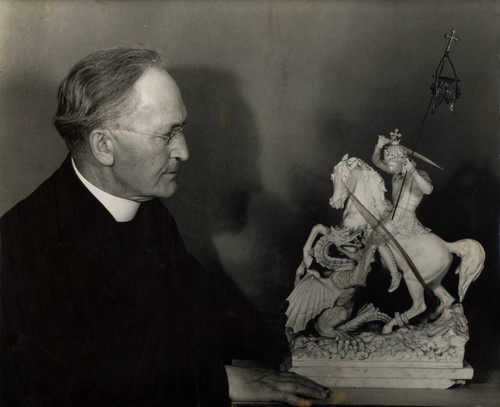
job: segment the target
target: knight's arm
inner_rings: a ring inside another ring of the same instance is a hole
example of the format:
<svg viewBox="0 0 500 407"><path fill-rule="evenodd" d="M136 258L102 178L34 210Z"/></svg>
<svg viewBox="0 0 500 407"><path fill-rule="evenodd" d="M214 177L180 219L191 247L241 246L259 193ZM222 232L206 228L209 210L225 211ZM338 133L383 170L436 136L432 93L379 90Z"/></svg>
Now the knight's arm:
<svg viewBox="0 0 500 407"><path fill-rule="evenodd" d="M389 172L389 167L383 162L382 157L382 151L383 145L379 142L375 145L373 153L371 158L374 165L380 169L386 172Z"/></svg>
<svg viewBox="0 0 500 407"><path fill-rule="evenodd" d="M419 170L413 169L415 170L409 172L409 174L412 178L414 182L418 185L423 194L427 195L431 194L433 190L433 186L430 178L426 172L421 170Z"/></svg>

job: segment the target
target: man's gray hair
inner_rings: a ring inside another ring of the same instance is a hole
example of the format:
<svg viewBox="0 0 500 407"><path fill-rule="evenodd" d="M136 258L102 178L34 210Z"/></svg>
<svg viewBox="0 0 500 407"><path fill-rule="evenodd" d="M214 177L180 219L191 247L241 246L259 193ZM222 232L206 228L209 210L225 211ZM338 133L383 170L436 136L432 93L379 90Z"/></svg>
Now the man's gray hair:
<svg viewBox="0 0 500 407"><path fill-rule="evenodd" d="M133 96L134 85L147 69L152 68L165 69L160 56L157 52L148 49L123 47L98 51L89 55L75 65L59 86L57 111L54 117L54 124L59 133L66 143L71 153L77 150L84 144L87 136L95 129L116 125L119 119L125 118L131 114L137 101Z"/></svg>

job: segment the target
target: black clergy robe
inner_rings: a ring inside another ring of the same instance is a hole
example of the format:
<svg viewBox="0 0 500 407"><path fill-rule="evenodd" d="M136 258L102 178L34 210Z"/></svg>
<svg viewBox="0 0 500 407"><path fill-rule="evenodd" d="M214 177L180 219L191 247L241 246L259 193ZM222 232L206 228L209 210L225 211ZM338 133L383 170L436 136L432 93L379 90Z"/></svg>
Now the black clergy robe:
<svg viewBox="0 0 500 407"><path fill-rule="evenodd" d="M186 250L173 219L160 201L155 199L141 204L135 218L129 222L118 223L75 175L69 156L57 171L32 194L1 217L1 366L2 406L32 405L37 406L229 406L227 383L220 348L224 342L218 335L219 314L212 305L216 303L213 279Z"/></svg>

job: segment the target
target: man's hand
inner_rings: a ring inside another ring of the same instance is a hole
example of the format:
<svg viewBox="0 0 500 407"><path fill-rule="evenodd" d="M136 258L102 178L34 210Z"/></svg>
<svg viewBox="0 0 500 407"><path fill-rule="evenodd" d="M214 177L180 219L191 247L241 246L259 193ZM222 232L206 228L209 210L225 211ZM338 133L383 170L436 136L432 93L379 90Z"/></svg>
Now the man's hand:
<svg viewBox="0 0 500 407"><path fill-rule="evenodd" d="M412 175L415 170L416 166L415 162L414 161L407 158L406 158L404 163L403 166L403 170L409 174L410 175Z"/></svg>
<svg viewBox="0 0 500 407"><path fill-rule="evenodd" d="M386 137L382 135L380 135L378 136L377 147L382 148L390 142L389 138Z"/></svg>
<svg viewBox="0 0 500 407"><path fill-rule="evenodd" d="M290 372L279 372L264 368L246 367L226 366L229 386L229 395L232 401L244 401L283 402L295 406L308 407L313 404L313 399L324 399L328 397L330 393L328 389L306 378Z"/></svg>

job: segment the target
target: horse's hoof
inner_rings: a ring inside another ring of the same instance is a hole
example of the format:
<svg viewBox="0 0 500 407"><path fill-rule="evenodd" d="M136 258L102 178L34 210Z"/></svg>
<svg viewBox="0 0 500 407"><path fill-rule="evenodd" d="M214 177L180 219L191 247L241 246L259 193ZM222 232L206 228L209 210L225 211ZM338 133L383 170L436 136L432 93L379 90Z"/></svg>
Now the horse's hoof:
<svg viewBox="0 0 500 407"><path fill-rule="evenodd" d="M388 334L392 332L392 325L385 325L382 330L383 335L384 334Z"/></svg>
<svg viewBox="0 0 500 407"><path fill-rule="evenodd" d="M433 321L437 319L441 314L441 311L437 312L437 311L433 312L429 315L429 320Z"/></svg>

